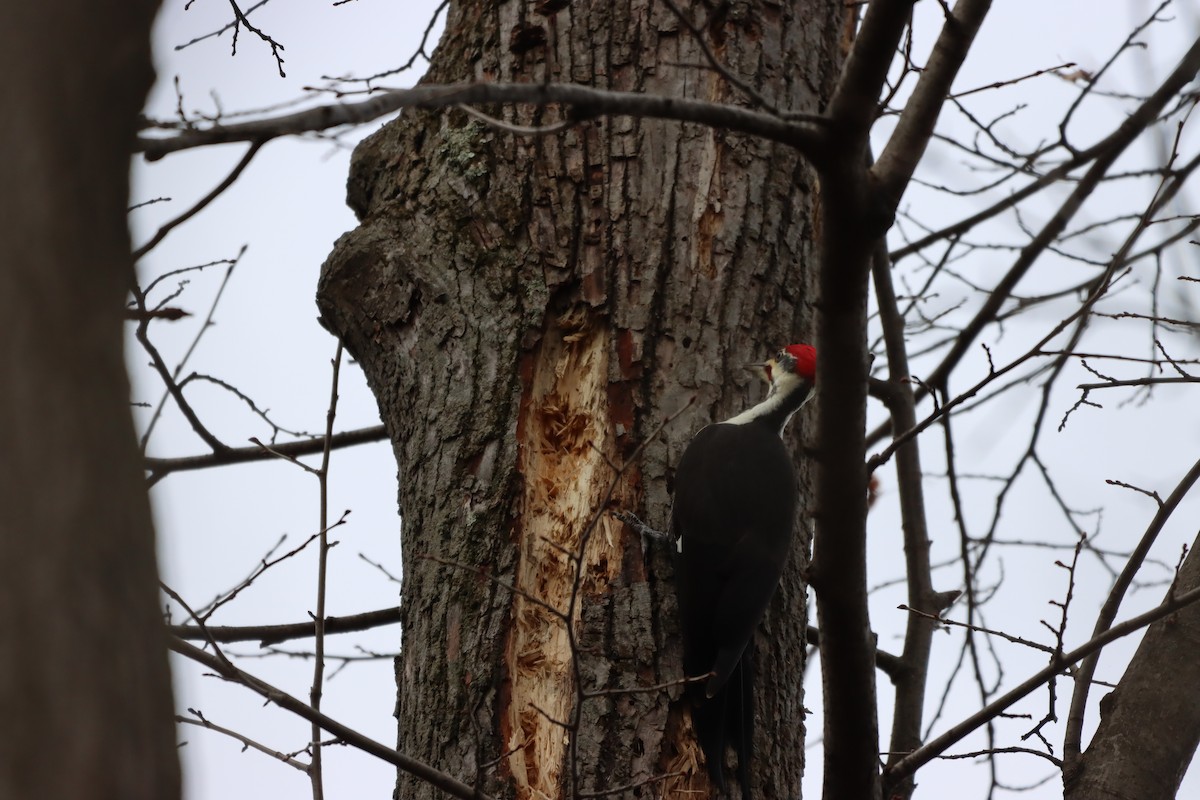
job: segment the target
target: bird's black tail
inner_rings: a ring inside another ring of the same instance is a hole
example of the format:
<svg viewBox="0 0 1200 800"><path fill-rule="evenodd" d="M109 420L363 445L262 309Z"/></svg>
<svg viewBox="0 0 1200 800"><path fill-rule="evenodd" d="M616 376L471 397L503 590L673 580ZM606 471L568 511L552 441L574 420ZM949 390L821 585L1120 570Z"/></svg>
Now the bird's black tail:
<svg viewBox="0 0 1200 800"><path fill-rule="evenodd" d="M703 684L694 684L692 718L698 741L704 753L710 778L724 796L728 796L728 787L725 780L725 757L727 747L732 746L737 756L737 774L742 800L751 800L750 786L753 738L754 710L753 687L754 679L752 647L747 647L729 679L712 698L704 698Z"/></svg>

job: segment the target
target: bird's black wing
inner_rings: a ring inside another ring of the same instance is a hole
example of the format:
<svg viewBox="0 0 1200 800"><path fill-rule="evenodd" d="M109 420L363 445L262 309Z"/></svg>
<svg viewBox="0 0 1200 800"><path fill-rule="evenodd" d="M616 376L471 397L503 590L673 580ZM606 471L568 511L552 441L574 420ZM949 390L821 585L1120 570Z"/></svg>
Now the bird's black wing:
<svg viewBox="0 0 1200 800"><path fill-rule="evenodd" d="M677 542L676 579L686 675L693 677L714 673L707 681L692 685L693 721L714 782L724 788L723 761L727 742L734 744L739 756L739 778L748 787L753 715L753 677L744 652L778 584L792 537L797 491L791 458L776 432L764 424L714 424L698 433L683 454L676 470L672 530Z"/></svg>

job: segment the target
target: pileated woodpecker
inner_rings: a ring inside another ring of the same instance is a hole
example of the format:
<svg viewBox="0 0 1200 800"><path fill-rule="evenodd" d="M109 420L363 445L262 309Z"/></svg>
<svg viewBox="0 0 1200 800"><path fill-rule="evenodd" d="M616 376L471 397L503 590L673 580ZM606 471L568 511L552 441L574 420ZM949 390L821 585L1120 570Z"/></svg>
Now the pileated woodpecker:
<svg viewBox="0 0 1200 800"><path fill-rule="evenodd" d="M737 752L737 772L744 800L749 800L753 723L753 682L752 649L747 646L777 587L792 539L798 491L792 457L781 438L786 422L811 398L815 382L815 348L806 344L792 344L764 363L748 366L760 370L770 386L765 400L728 420L705 427L686 446L675 473L671 533L676 545L675 576L683 643L685 675L709 678L689 685L693 723L712 781L725 793L724 760L728 744Z"/></svg>

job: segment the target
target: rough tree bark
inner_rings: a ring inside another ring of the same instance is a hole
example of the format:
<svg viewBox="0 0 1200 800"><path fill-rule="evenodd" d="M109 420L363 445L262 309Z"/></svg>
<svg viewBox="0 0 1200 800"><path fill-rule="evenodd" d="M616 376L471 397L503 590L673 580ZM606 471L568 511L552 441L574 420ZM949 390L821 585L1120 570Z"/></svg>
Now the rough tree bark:
<svg viewBox="0 0 1200 800"><path fill-rule="evenodd" d="M50 3L5 3L0 9L0 69L5 120L0 127L0 303L0 417L6 425L0 476L0 689L0 798L87 798L163 800L179 796L179 777L164 630L159 610L153 529L131 417L123 353L123 302L129 290L132 267L126 222L129 160L137 116L152 80L149 33L157 3L146 0L118 4L97 15L93 4L76 0Z"/></svg>
<svg viewBox="0 0 1200 800"><path fill-rule="evenodd" d="M612 117L539 138L500 132L457 111L447 114L408 113L356 149L348 198L363 224L340 240L323 269L318 299L323 319L360 361L379 403L398 459L404 566L402 655L397 664L399 749L492 792L523 798L603 790L676 772L652 793L681 797L707 782L683 712L680 689L610 694L584 701L574 748L553 720L570 720L579 677L587 689L648 686L682 677L669 558L599 512L615 478L614 502L666 528L672 465L693 432L762 396L740 366L811 333L816 192L809 169L787 148L692 125ZM662 2L576 3L453 3L427 82L565 80L596 87L743 103L737 92L709 68L694 38ZM703 39L732 72L782 109L816 112L833 87L841 61L843 4L794 0L727 4L703 26ZM798 797L803 758L804 589L798 576L809 546L805 525L758 644L759 686L756 784L762 797ZM569 632L541 603L566 611L571 598L572 562L565 555L595 518L575 620L579 672L573 673ZM562 109L497 109L488 112L521 125L547 125L563 119ZM430 797L431 789L401 774L397 797ZM655 439L650 434L692 398L696 400ZM806 418L800 417L789 438L798 451ZM612 469L646 446L618 477Z"/></svg>
<svg viewBox="0 0 1200 800"><path fill-rule="evenodd" d="M1150 626L1116 688L1100 701L1100 723L1076 770L1064 775L1065 800L1173 800L1200 742L1200 714L1196 713L1196 688L1200 683L1200 604L1193 604ZM1181 568L1173 591L1178 595L1200 587L1200 539L1196 540Z"/></svg>

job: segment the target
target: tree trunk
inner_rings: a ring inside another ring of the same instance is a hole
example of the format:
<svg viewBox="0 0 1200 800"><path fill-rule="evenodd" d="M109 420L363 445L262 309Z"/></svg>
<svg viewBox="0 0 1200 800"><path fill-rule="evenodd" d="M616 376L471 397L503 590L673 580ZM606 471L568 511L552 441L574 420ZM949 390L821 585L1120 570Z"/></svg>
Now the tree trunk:
<svg viewBox="0 0 1200 800"><path fill-rule="evenodd" d="M179 796L179 777L165 639L159 605L153 530L131 417L123 353L123 305L133 275L126 220L129 162L137 115L153 78L148 37L157 2L116 3L98 14L94 3L75 1L0 5L0 55L5 119L0 131L0 321L0 417L6 426L0 469L0 703L0 797L161 800Z"/></svg>
<svg viewBox="0 0 1200 800"><path fill-rule="evenodd" d="M611 505L638 511L660 530L668 523L671 469L692 433L762 397L740 366L809 336L812 318L814 177L788 148L693 125L618 117L581 124L555 135L529 136L500 131L457 111L445 114L406 113L355 151L348 198L363 224L340 240L324 267L318 297L322 317L362 364L390 433L398 462L403 533L403 654L397 662L399 749L503 797L560 797L661 779L649 792L679 797L708 785L677 685L654 691L612 692L578 701L577 690L647 687L682 677L669 555L602 513L611 486ZM426 81L563 81L610 89L744 104L743 97L711 69L692 35L663 4L640 0L611 3L511 2L453 4ZM815 112L828 95L840 65L842 4L796 0L726 4L703 24L703 39L728 69L782 109ZM805 591L798 575L808 553L808 525L800 526L789 569L758 639L757 795L798 797L802 769ZM565 118L564 109L488 108L511 124L548 126ZM401 774L397 797L431 797L431 789ZM571 557L586 534L578 592ZM799 452L805 420L801 414L788 439ZM684 411L655 436L665 417ZM578 721L573 738L560 726Z"/></svg>
<svg viewBox="0 0 1200 800"><path fill-rule="evenodd" d="M1194 603L1150 626L1116 689L1100 700L1100 724L1074 773L1064 774L1065 800L1172 800L1200 742L1200 603ZM1200 587L1200 539L1196 540L1183 564L1173 591L1178 595Z"/></svg>

